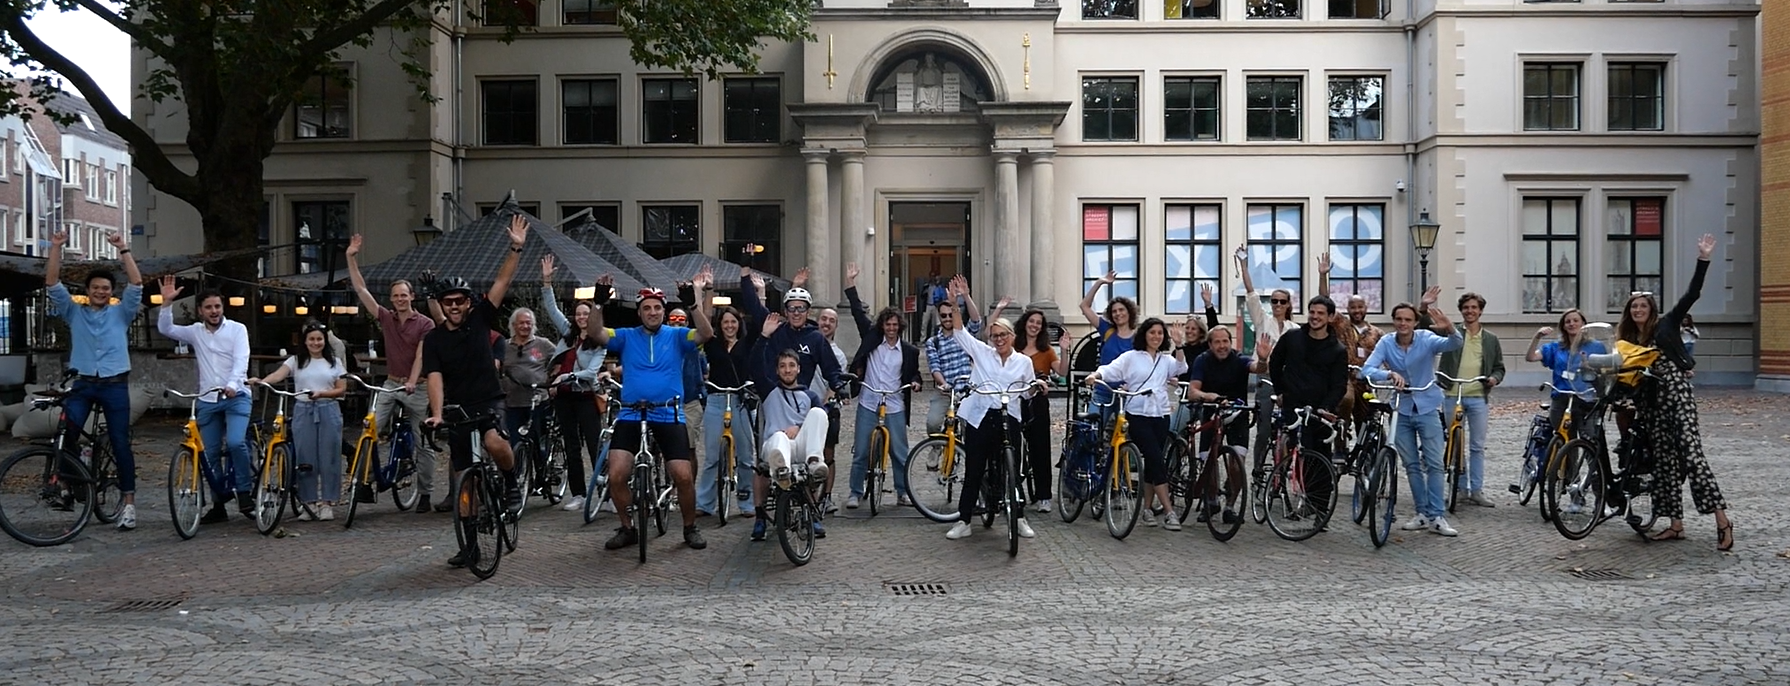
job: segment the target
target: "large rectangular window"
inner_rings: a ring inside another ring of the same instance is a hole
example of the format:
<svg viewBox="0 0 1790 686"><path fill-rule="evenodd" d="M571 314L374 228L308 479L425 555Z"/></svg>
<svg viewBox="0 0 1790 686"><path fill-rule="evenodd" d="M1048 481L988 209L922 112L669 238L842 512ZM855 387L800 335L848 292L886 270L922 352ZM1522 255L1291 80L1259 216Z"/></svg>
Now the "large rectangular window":
<svg viewBox="0 0 1790 686"><path fill-rule="evenodd" d="M1084 292L1109 271L1116 272L1116 282L1109 288L1103 288L1096 296L1094 310L1103 312L1111 297L1124 296L1136 301L1138 294L1139 208L1135 205L1090 204L1083 206L1082 227L1083 274L1082 288Z"/></svg>
<svg viewBox="0 0 1790 686"><path fill-rule="evenodd" d="M642 81L643 95L643 141L648 144L695 144L699 142L699 119L698 84L695 79L647 79Z"/></svg>
<svg viewBox="0 0 1790 686"><path fill-rule="evenodd" d="M1385 253L1384 248L1384 206L1377 204L1331 205L1329 220L1329 242L1332 268L1329 277L1329 296L1342 307L1350 295L1361 295L1366 301L1369 312L1379 313L1384 310Z"/></svg>
<svg viewBox="0 0 1790 686"><path fill-rule="evenodd" d="M699 246L700 232L700 207L695 205L660 205L643 207L643 241L640 247L655 258L662 259L681 254L700 252Z"/></svg>
<svg viewBox="0 0 1790 686"><path fill-rule="evenodd" d="M577 79L562 81L562 96L564 139L565 144L600 144L613 145L618 143L617 81L613 79Z"/></svg>
<svg viewBox="0 0 1790 686"><path fill-rule="evenodd" d="M730 143L778 143L781 136L781 109L780 82L777 77L731 78L724 80L724 141Z"/></svg>
<svg viewBox="0 0 1790 686"><path fill-rule="evenodd" d="M1609 65L1608 102L1608 129L1612 131L1658 131L1663 129L1664 109L1664 63L1613 63Z"/></svg>
<svg viewBox="0 0 1790 686"><path fill-rule="evenodd" d="M1220 17L1220 0L1164 0L1165 19L1216 19Z"/></svg>
<svg viewBox="0 0 1790 686"><path fill-rule="evenodd" d="M1172 141L1216 140L1220 137L1221 81L1219 77L1165 77L1164 82L1164 139Z"/></svg>
<svg viewBox="0 0 1790 686"><path fill-rule="evenodd" d="M614 0L564 0L563 25L577 25L602 24L612 25L617 23L616 6Z"/></svg>
<svg viewBox="0 0 1790 686"><path fill-rule="evenodd" d="M1082 0L1082 19L1129 19L1134 20L1138 18L1138 0Z"/></svg>
<svg viewBox="0 0 1790 686"><path fill-rule="evenodd" d="M538 25L538 7L535 0L485 0L483 15L481 19L483 26L523 26L530 27Z"/></svg>
<svg viewBox="0 0 1790 686"><path fill-rule="evenodd" d="M592 223L617 235L621 234L620 213L620 207L616 204L561 204L561 222L567 220L585 210L590 210L588 223L569 224L565 227L568 231Z"/></svg>
<svg viewBox="0 0 1790 686"><path fill-rule="evenodd" d="M118 189L119 181L118 172L113 170L109 170L105 172L105 202L109 205L116 206L118 203Z"/></svg>
<svg viewBox="0 0 1790 686"><path fill-rule="evenodd" d="M1336 19L1344 18L1365 19L1379 18L1384 14L1381 4L1384 0L1329 0L1328 4L1329 18Z"/></svg>
<svg viewBox="0 0 1790 686"><path fill-rule="evenodd" d="M351 117L352 89L345 77L319 74L306 81L295 105L295 137L301 139L338 138L349 138L352 132Z"/></svg>
<svg viewBox="0 0 1790 686"><path fill-rule="evenodd" d="M294 273L303 274L342 268L341 255L351 234L350 205L349 201L301 201L292 203L294 235L297 246Z"/></svg>
<svg viewBox="0 0 1790 686"><path fill-rule="evenodd" d="M1204 308L1199 293L1202 287L1209 287L1215 293L1214 304L1222 311L1225 304L1215 295L1222 292L1223 257L1221 224L1222 206L1217 204L1168 205L1165 210L1165 312L1169 314L1187 314L1204 313Z"/></svg>
<svg viewBox="0 0 1790 686"><path fill-rule="evenodd" d="M1331 76L1329 80L1329 135L1331 141L1383 141L1383 76Z"/></svg>
<svg viewBox="0 0 1790 686"><path fill-rule="evenodd" d="M782 211L780 205L733 205L723 207L724 236L721 259L772 273L781 273L781 257Z"/></svg>
<svg viewBox="0 0 1790 686"><path fill-rule="evenodd" d="M1573 63L1526 63L1524 67L1524 129L1534 131L1561 130L1579 130L1579 113L1580 65Z"/></svg>
<svg viewBox="0 0 1790 686"><path fill-rule="evenodd" d="M1246 0L1246 16L1250 19L1286 18L1296 19L1301 16L1300 0Z"/></svg>
<svg viewBox="0 0 1790 686"><path fill-rule="evenodd" d="M1620 313L1629 295L1634 292L1661 293L1663 286L1663 259L1664 197L1646 198L1614 198L1609 201L1606 251L1606 310L1611 313Z"/></svg>
<svg viewBox="0 0 1790 686"><path fill-rule="evenodd" d="M1082 137L1084 141L1137 141L1138 78L1134 77L1084 77L1082 81Z"/></svg>
<svg viewBox="0 0 1790 686"><path fill-rule="evenodd" d="M539 219L540 215L540 206L538 202L518 202L517 206L519 210ZM475 206L479 217L483 217L492 214L501 207L501 203L480 203Z"/></svg>
<svg viewBox="0 0 1790 686"><path fill-rule="evenodd" d="M533 79L523 80L494 80L482 82L484 145L536 145L538 141L538 118L537 84Z"/></svg>
<svg viewBox="0 0 1790 686"><path fill-rule="evenodd" d="M1580 200L1576 198L1532 198L1524 198L1522 215L1523 227L1522 267L1523 271L1523 307L1525 313L1557 313L1579 306L1579 256Z"/></svg>
<svg viewBox="0 0 1790 686"><path fill-rule="evenodd" d="M1251 204L1246 208L1249 260L1254 285L1258 291L1268 291L1279 287L1292 292L1294 312L1303 308L1301 301L1303 274L1303 206L1298 204Z"/></svg>
<svg viewBox="0 0 1790 686"><path fill-rule="evenodd" d="M1246 93L1246 131L1248 140L1300 140L1302 133L1300 121L1300 95L1302 78L1297 76L1252 76L1247 78Z"/></svg>

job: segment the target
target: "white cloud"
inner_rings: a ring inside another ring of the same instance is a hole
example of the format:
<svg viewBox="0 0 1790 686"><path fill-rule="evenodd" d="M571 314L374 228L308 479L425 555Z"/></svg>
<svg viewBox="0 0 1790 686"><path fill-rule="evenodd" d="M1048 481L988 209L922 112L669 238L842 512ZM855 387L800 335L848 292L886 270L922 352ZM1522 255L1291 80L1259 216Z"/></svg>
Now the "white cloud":
<svg viewBox="0 0 1790 686"><path fill-rule="evenodd" d="M116 106L128 114L131 104L131 63L129 38L102 19L84 10L58 12L53 4L46 3L45 8L28 22L29 27L49 45L73 61L93 78ZM73 92L73 88L65 84L63 89Z"/></svg>

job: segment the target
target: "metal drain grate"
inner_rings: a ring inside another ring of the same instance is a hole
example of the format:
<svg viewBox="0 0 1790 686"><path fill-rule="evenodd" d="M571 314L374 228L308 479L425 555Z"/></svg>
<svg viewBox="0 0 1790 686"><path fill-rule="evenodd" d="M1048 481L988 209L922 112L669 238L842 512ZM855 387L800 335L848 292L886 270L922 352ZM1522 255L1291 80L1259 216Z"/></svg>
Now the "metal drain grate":
<svg viewBox="0 0 1790 686"><path fill-rule="evenodd" d="M132 613L155 612L173 609L185 601L185 597L176 597L160 599L145 599L122 601L98 611L102 613Z"/></svg>
<svg viewBox="0 0 1790 686"><path fill-rule="evenodd" d="M1576 569L1571 571L1572 575L1580 579L1600 581L1607 580L1632 580L1632 577L1617 569Z"/></svg>
<svg viewBox="0 0 1790 686"><path fill-rule="evenodd" d="M941 583L897 583L895 584L885 584L885 588L894 595L901 596L942 596L948 594L948 586Z"/></svg>

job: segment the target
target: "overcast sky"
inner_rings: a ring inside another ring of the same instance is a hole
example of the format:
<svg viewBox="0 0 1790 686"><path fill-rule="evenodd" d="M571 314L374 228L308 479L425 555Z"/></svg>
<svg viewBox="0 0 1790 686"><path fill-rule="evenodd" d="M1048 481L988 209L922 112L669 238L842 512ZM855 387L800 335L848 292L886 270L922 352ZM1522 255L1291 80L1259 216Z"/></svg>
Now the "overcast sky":
<svg viewBox="0 0 1790 686"><path fill-rule="evenodd" d="M96 16L84 10L57 12L53 3L45 3L45 9L28 22L31 29L52 47L72 60L93 78L117 107L128 115L130 110L130 44L127 36ZM64 89L72 93L74 88L65 84Z"/></svg>

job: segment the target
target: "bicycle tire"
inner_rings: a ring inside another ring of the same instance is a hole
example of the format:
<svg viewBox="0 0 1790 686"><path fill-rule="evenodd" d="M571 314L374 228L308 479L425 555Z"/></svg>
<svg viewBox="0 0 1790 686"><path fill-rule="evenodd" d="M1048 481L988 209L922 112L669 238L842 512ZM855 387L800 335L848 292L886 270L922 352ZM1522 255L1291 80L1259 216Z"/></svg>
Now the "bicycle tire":
<svg viewBox="0 0 1790 686"><path fill-rule="evenodd" d="M95 504L93 510L93 517L103 523L110 524L115 522L122 510L122 496L116 463L109 442L95 440L92 445L91 462L87 470L94 480L94 492Z"/></svg>
<svg viewBox="0 0 1790 686"><path fill-rule="evenodd" d="M1006 446L1002 453L1004 478L1002 504L1001 508L1005 516L1008 532L1008 553L1010 557L1016 557L1018 550L1020 537L1018 528L1020 520L1024 518L1025 499L1021 491L1019 459L1018 454L1012 446Z"/></svg>
<svg viewBox="0 0 1790 686"><path fill-rule="evenodd" d="M1399 463L1398 455L1393 448L1381 446L1372 458L1372 475L1370 479L1372 490L1368 527L1371 541L1376 548L1382 547L1390 540L1392 528L1396 515Z"/></svg>
<svg viewBox="0 0 1790 686"><path fill-rule="evenodd" d="M1336 483L1331 462L1328 458L1311 449L1301 449L1294 457L1278 464L1271 479L1266 507L1268 524L1277 536L1289 541L1307 540L1321 531L1327 523L1333 509Z"/></svg>
<svg viewBox="0 0 1790 686"><path fill-rule="evenodd" d="M1548 500L1555 506L1552 520L1557 531L1568 540L1579 540L1590 534L1602 519L1605 502L1605 479L1595 444L1581 439L1576 439L1566 444L1548 471L1544 485Z"/></svg>
<svg viewBox="0 0 1790 686"><path fill-rule="evenodd" d="M1085 504L1084 499L1076 494L1076 483L1080 484L1082 493L1086 492L1086 474L1078 474L1079 470L1074 469L1071 458L1066 454L1060 458L1053 506L1063 523L1071 523L1077 520Z"/></svg>
<svg viewBox="0 0 1790 686"><path fill-rule="evenodd" d="M1371 467L1370 461L1377 456L1377 450L1375 455L1367 455L1371 446L1365 441L1352 452L1351 461L1354 465L1351 494L1351 520L1358 525L1363 524L1373 507L1374 495L1371 482L1368 477Z"/></svg>
<svg viewBox="0 0 1790 686"><path fill-rule="evenodd" d="M1653 502L1650 490L1644 488L1627 495L1626 504L1627 513L1624 520L1637 534L1645 536L1651 531L1658 518ZM1645 506L1645 514L1641 514L1643 505Z"/></svg>
<svg viewBox="0 0 1790 686"><path fill-rule="evenodd" d="M961 444L955 446L950 456L949 474L943 471L947 448L951 447L945 437L935 435L917 444L910 450L907 467L908 474L907 483L908 496L918 511L932 522L951 523L962 519L958 503L965 473L964 456Z"/></svg>
<svg viewBox="0 0 1790 686"><path fill-rule="evenodd" d="M348 480L342 492L348 503L347 511L343 523L343 529L352 528L361 500L359 496L361 488L372 490L371 466L376 448L375 440L364 437L358 440L346 474Z"/></svg>
<svg viewBox="0 0 1790 686"><path fill-rule="evenodd" d="M1522 472L1519 476L1520 491L1519 505L1527 507L1538 491L1542 468L1541 463L1543 455L1531 454L1526 456L1521 468Z"/></svg>
<svg viewBox="0 0 1790 686"><path fill-rule="evenodd" d="M260 477L256 483L254 519L257 531L263 535L269 535L278 529L283 519L291 491L288 483L289 469L289 449L282 442L264 450Z"/></svg>
<svg viewBox="0 0 1790 686"><path fill-rule="evenodd" d="M872 518L879 513L883 482L890 460L888 459L889 439L886 427L872 427L868 454L870 464L866 479L864 496L868 501L868 508Z"/></svg>
<svg viewBox="0 0 1790 686"><path fill-rule="evenodd" d="M1460 482L1466 468L1465 453L1464 430L1457 424L1450 427L1445 443L1445 477L1446 511L1451 514L1455 513L1460 493Z"/></svg>
<svg viewBox="0 0 1790 686"><path fill-rule="evenodd" d="M94 505L93 482L86 467L77 459L61 456L51 447L36 446L15 452L0 463L0 527L20 542L39 547L60 545L78 536L92 516Z"/></svg>
<svg viewBox="0 0 1790 686"><path fill-rule="evenodd" d="M596 520L603 503L609 499L609 486L605 475L596 472L593 463L593 473L588 481L586 491L586 499L583 509L583 524L587 525Z"/></svg>
<svg viewBox="0 0 1790 686"><path fill-rule="evenodd" d="M788 559L797 566L805 565L813 559L815 537L810 507L800 501L801 495L793 490L786 490L779 493L775 518L779 543Z"/></svg>
<svg viewBox="0 0 1790 686"><path fill-rule="evenodd" d="M190 449L182 447L170 461L167 487L172 522L178 535L184 540L190 539L197 534L200 519L204 514L209 489L203 477L199 475L200 466L197 462L197 457Z"/></svg>
<svg viewBox="0 0 1790 686"><path fill-rule="evenodd" d="M520 491L521 498L513 514L518 518L527 508L534 490L534 460L538 450L538 445L533 437L522 437L512 449L512 470Z"/></svg>
<svg viewBox="0 0 1790 686"><path fill-rule="evenodd" d="M1541 470L1537 473L1538 489L1541 494L1541 501L1538 505L1539 514L1544 522L1553 522L1553 513L1558 504L1550 500L1549 493L1545 487L1546 478L1548 473L1557 467L1555 461L1567 443L1557 435L1550 439L1542 464Z"/></svg>
<svg viewBox="0 0 1790 686"><path fill-rule="evenodd" d="M646 563L648 547L647 529L652 515L651 510L656 507L656 496L650 467L643 467L637 462L630 485L631 493L633 497L633 504L639 563Z"/></svg>
<svg viewBox="0 0 1790 686"><path fill-rule="evenodd" d="M1168 444L1166 458L1168 479L1169 505L1174 512L1178 523L1184 523L1195 506L1195 502L1199 499L1195 494L1201 470L1201 462L1191 451L1191 445L1184 436L1171 436Z"/></svg>
<svg viewBox="0 0 1790 686"><path fill-rule="evenodd" d="M544 473L540 475L543 499L550 505L556 505L563 502L569 492L566 461L563 438L555 425L542 434L539 445L545 445L545 457L542 462Z"/></svg>
<svg viewBox="0 0 1790 686"><path fill-rule="evenodd" d="M414 440L400 441L399 432L409 432L408 424L404 424L395 430L388 441L390 445L387 455L388 459L383 468L391 473L390 484L392 498L399 511L411 511L419 501L421 493L416 475ZM409 451L401 452L400 447L408 447Z"/></svg>
<svg viewBox="0 0 1790 686"><path fill-rule="evenodd" d="M1265 524L1267 516L1268 489L1272 474L1267 470L1267 457L1274 454L1276 465L1280 460L1279 455L1284 442L1277 437L1268 452L1255 457L1251 475L1252 479L1250 504L1250 518L1256 525Z"/></svg>
<svg viewBox="0 0 1790 686"><path fill-rule="evenodd" d="M498 518L501 507L501 486L490 483L489 473L480 467L463 471L457 480L455 491L457 501L454 513L457 537L462 550L467 550L469 539L471 551L476 557L467 564L467 569L481 580L490 578L497 571L505 546L503 530Z"/></svg>
<svg viewBox="0 0 1790 686"><path fill-rule="evenodd" d="M1127 441L1118 446L1114 459L1120 462L1113 468L1117 473L1112 475L1105 491L1104 504L1104 517L1109 534L1117 539L1123 540L1134 530L1141 514L1143 496L1142 471L1143 467L1141 451L1135 443Z"/></svg>
<svg viewBox="0 0 1790 686"><path fill-rule="evenodd" d="M718 459L716 473L716 501L714 513L717 527L726 525L728 511L737 487L737 477L735 471L734 453L736 448L730 429L724 429L718 441Z"/></svg>
<svg viewBox="0 0 1790 686"><path fill-rule="evenodd" d="M1214 539L1223 542L1230 541L1241 527L1246 500L1249 489L1244 467L1243 447L1227 446L1219 455L1209 458L1205 467L1206 497L1200 506L1209 509L1205 514L1207 527Z"/></svg>

